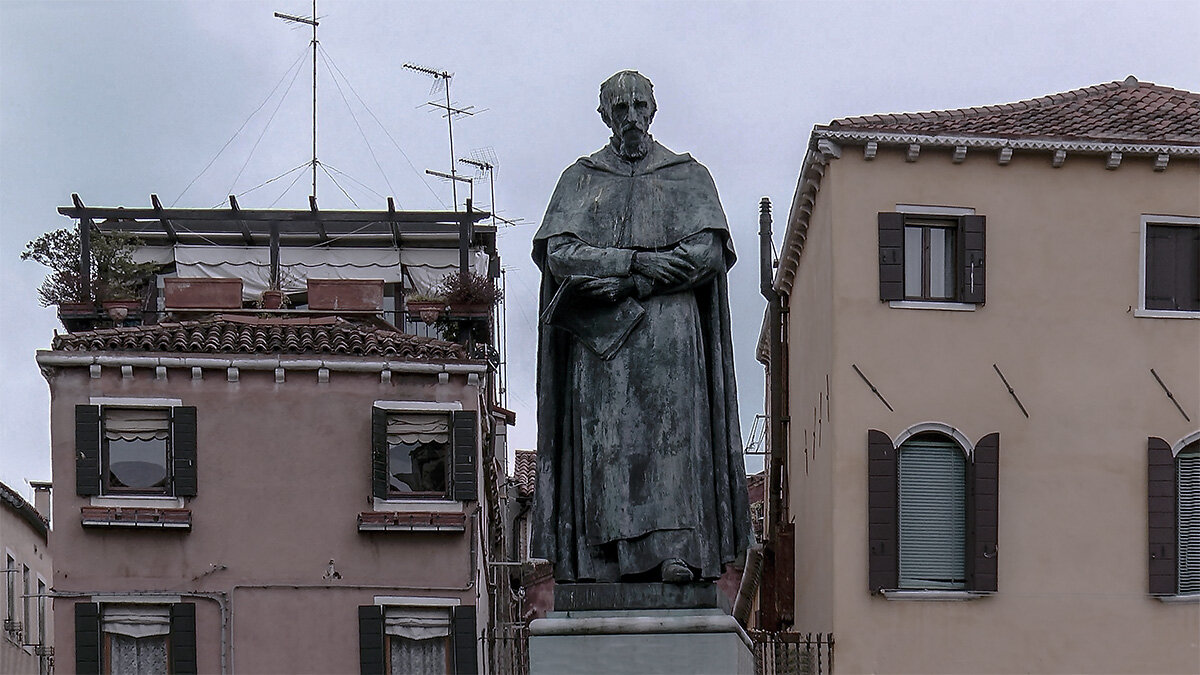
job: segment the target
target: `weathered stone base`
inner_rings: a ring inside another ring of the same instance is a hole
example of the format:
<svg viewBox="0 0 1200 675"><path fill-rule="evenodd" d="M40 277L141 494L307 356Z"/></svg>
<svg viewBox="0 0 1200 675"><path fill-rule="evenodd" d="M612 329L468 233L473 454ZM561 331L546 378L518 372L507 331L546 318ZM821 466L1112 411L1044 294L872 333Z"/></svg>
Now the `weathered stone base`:
<svg viewBox="0 0 1200 675"><path fill-rule="evenodd" d="M556 583L554 594L554 610L562 612L602 610L685 609L721 609L730 614L730 604L728 599L718 588L714 582L703 581L685 584L671 584L658 582L644 583Z"/></svg>
<svg viewBox="0 0 1200 675"><path fill-rule="evenodd" d="M531 622L529 647L530 675L567 675L589 673L609 673L625 675L694 674L751 675L753 671L753 655L749 639L732 617L718 609L677 609L673 610L644 610L551 612L548 617Z"/></svg>

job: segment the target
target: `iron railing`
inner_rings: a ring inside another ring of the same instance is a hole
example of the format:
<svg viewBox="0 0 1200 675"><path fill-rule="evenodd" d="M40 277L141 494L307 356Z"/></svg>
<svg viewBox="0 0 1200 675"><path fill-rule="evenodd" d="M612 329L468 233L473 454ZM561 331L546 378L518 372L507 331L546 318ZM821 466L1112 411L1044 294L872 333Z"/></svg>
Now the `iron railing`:
<svg viewBox="0 0 1200 675"><path fill-rule="evenodd" d="M827 675L833 673L834 649L833 633L804 633L749 630L748 633L754 645L755 675Z"/></svg>
<svg viewBox="0 0 1200 675"><path fill-rule="evenodd" d="M521 624L514 624L486 632L480 639L484 642L485 651L490 655L491 672L497 675L529 675L529 635L528 626Z"/></svg>

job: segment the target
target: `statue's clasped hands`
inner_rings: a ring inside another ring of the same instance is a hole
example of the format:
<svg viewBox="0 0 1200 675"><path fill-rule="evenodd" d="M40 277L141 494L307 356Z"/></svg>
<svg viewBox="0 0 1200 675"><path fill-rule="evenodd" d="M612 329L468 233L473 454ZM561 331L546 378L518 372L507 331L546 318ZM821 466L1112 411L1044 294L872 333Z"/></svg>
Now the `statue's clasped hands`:
<svg viewBox="0 0 1200 675"><path fill-rule="evenodd" d="M634 272L639 273L657 282L670 286L682 284L688 279L692 271L692 267L688 262L671 252L655 252L639 251L634 253L631 267Z"/></svg>

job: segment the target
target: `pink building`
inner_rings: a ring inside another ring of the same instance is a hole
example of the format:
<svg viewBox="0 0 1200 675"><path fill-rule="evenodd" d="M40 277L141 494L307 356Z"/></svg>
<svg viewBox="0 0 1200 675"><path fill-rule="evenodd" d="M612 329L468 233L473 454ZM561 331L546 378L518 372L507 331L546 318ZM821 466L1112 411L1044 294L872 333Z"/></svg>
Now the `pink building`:
<svg viewBox="0 0 1200 675"><path fill-rule="evenodd" d="M56 562L53 589L59 666L79 672L265 673L490 672L489 625L507 616L505 578L489 572L494 554L504 556L495 476L503 475L504 431L512 416L497 406L497 360L487 329L491 309L460 323L443 307L438 328L407 320L400 289L425 286L441 260L466 260L497 270L493 230L473 224L480 214L412 214L397 212L290 212L238 210L160 212L146 220L133 208L98 228L136 230L145 244L138 254L160 264L161 278L186 273L193 279L161 282L129 316L92 317L76 332L59 336L37 357L51 389ZM254 307L267 260L266 290L281 289L299 309L265 312ZM68 214L89 225L111 210L80 207ZM435 337L457 325L460 344Z"/></svg>

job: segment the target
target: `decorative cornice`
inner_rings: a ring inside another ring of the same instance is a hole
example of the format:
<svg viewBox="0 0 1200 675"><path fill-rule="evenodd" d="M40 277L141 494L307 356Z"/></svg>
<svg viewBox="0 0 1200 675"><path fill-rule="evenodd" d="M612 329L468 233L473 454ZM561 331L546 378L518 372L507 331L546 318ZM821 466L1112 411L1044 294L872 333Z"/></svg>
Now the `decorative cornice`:
<svg viewBox="0 0 1200 675"><path fill-rule="evenodd" d="M1139 155L1154 155L1163 154L1188 157L1200 157L1200 145L1188 145L1149 143L1109 142L992 136L950 136L884 132L865 130L835 130L824 127L815 127L813 137L853 145L872 143L899 146L916 144L921 146L1001 149L1007 147L1019 150L1064 150L1068 152L1104 154L1118 152Z"/></svg>

